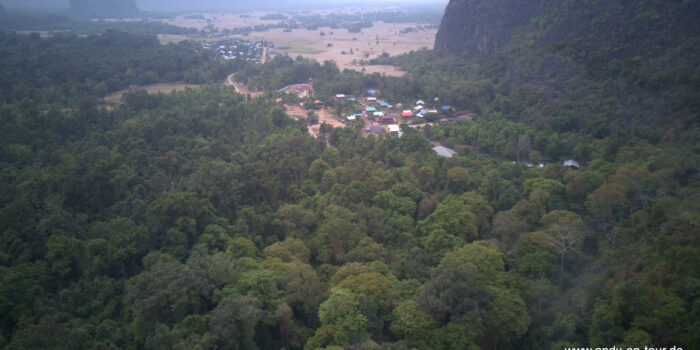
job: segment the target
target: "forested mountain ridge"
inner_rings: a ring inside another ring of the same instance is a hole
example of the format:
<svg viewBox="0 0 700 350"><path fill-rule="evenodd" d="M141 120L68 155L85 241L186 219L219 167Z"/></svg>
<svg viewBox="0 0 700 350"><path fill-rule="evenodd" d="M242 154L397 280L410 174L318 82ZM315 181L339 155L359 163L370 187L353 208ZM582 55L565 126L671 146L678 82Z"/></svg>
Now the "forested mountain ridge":
<svg viewBox="0 0 700 350"><path fill-rule="evenodd" d="M435 49L439 54L461 63L453 63L450 74L462 77L464 83L456 83L470 108L488 108L529 124L552 124L553 131L562 132L576 128L648 128L662 138L696 137L696 131L681 136L677 133L696 128L700 111L700 44L700 23L696 19L700 14L700 4L692 1L542 1L529 1L529 7L520 11L510 11L524 3L517 1L450 1L436 39ZM512 20L490 20L503 15ZM434 63L446 59L433 56ZM610 132L601 130L600 135Z"/></svg>
<svg viewBox="0 0 700 350"><path fill-rule="evenodd" d="M519 41L527 41L528 46L540 46L552 44L565 40L581 42L590 45L589 50L612 51L616 56L644 54L648 56L658 54L660 50L675 47L687 40L696 38L700 25L695 19L700 13L700 5L692 1L663 1L659 0L637 1L606 0L598 1L527 0L523 1L501 0L492 1L482 0L451 0L447 5L440 28L436 37L435 49L440 52L462 56L475 56L493 54L509 44L515 44Z"/></svg>
<svg viewBox="0 0 700 350"><path fill-rule="evenodd" d="M466 56L482 55L494 53L498 49L509 43L515 33L535 15L540 0L513 1L503 0L492 1L484 0L453 0L448 3L436 37L435 50L455 55Z"/></svg>

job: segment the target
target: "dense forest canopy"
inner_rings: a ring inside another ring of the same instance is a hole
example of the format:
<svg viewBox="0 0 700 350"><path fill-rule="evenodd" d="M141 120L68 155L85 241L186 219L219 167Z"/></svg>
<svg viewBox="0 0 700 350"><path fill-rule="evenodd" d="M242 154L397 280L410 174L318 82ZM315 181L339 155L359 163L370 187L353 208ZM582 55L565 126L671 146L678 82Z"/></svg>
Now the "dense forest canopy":
<svg viewBox="0 0 700 350"><path fill-rule="evenodd" d="M145 85L160 82L182 81L196 83L219 81L233 68L228 64L212 61L210 55L196 51L201 45L191 42L184 42L177 44L161 45L155 36L133 35L108 29L102 35L93 35L83 38L73 35L55 35L49 39L41 39L38 34L24 35L0 31L0 102L8 103L29 99L41 104L60 104L67 106L87 96L100 97L108 93L134 85Z"/></svg>
<svg viewBox="0 0 700 350"><path fill-rule="evenodd" d="M9 349L212 349L562 349L569 346L695 348L700 342L700 257L697 237L700 218L699 67L695 35L662 41L640 58L630 58L603 43L590 47L604 32L552 41L535 30L524 40L510 42L488 54L457 59L429 50L374 61L400 65L411 74L397 78L338 69L334 63L278 57L258 66L217 62L197 51L199 43L160 45L154 37L111 31L87 37L59 35L46 39L33 35L0 32L0 346ZM358 96L373 88L381 100L406 102L436 97L460 110L473 112L474 120L423 124L420 132L402 124L403 136L366 136L361 127L334 128L323 124L318 138L310 135L306 119L291 119L275 100L298 103L301 99L274 92L285 85L310 81L319 100L340 117L360 107L333 99L338 92ZM188 80L208 84L199 89L151 94L138 88L123 95L122 104L105 106L102 95L129 85ZM265 90L259 98L244 96L220 82L232 72L253 90ZM570 14L549 7L540 15L562 24ZM432 152L434 143L455 148L459 152L449 159ZM561 165L568 159L578 160L579 170ZM626 24L630 14L610 13ZM623 39L631 53L639 48ZM689 3L669 2L669 8Z"/></svg>
<svg viewBox="0 0 700 350"><path fill-rule="evenodd" d="M26 32L43 31L53 33L84 35L85 34L101 34L106 31L112 29L123 32L152 35L161 34L195 34L199 33L196 29L180 27L167 23L151 20L142 19L138 21L114 21L107 19L94 20L87 18L77 18L61 13L50 13L20 12L5 16L0 24L0 30L11 32L18 31Z"/></svg>

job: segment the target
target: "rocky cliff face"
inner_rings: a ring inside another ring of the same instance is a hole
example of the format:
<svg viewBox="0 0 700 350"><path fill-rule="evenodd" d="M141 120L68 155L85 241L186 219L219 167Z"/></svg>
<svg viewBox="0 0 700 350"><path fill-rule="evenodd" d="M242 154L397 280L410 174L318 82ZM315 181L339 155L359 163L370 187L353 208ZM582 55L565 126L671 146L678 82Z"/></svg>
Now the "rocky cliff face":
<svg viewBox="0 0 700 350"><path fill-rule="evenodd" d="M70 6L69 13L73 15L84 17L126 17L139 15L139 11L135 0L70 0Z"/></svg>
<svg viewBox="0 0 700 350"><path fill-rule="evenodd" d="M450 0L447 6L436 38L435 49L443 53L462 56L469 56L489 54L508 43L521 26L528 23L536 14L541 1L537 0Z"/></svg>
<svg viewBox="0 0 700 350"><path fill-rule="evenodd" d="M440 53L465 57L486 56L509 44L520 44L514 40L526 37L537 47L558 43L570 46L574 43L585 43L591 47L582 56L601 55L608 59L666 54L665 48L675 47L696 39L700 24L700 1L679 1L650 0L646 1L600 0L559 1L554 0L449 0L436 38L435 49Z"/></svg>

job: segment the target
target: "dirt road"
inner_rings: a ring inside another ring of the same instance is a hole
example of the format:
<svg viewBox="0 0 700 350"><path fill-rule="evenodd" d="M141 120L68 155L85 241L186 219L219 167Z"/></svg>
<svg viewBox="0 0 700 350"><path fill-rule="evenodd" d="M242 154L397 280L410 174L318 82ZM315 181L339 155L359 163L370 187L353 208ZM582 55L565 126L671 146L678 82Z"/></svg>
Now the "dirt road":
<svg viewBox="0 0 700 350"><path fill-rule="evenodd" d="M249 94L253 98L258 97L262 95L262 92L253 92L249 91L246 85L238 82L234 80L235 73L233 73L228 76L225 82L225 85L229 86L233 86L238 93L245 95Z"/></svg>

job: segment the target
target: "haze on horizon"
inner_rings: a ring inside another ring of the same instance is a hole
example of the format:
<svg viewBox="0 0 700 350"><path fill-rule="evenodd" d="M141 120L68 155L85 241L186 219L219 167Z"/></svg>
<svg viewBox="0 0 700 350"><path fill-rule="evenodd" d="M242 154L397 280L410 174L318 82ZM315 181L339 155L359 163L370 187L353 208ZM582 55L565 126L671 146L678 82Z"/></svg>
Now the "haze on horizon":
<svg viewBox="0 0 700 350"><path fill-rule="evenodd" d="M180 12L189 11L193 12L218 11L245 11L264 10L269 11L302 9L306 10L316 7L320 9L346 7L353 7L359 5L366 6L370 4L376 7L409 5L413 6L421 4L439 6L445 6L449 0L384 0L380 2L371 0L259 0L254 2L235 0L203 0L199 1L189 0L136 0L139 10L154 12ZM1 4L8 10L23 11L57 12L66 10L70 7L69 0L0 0Z"/></svg>

